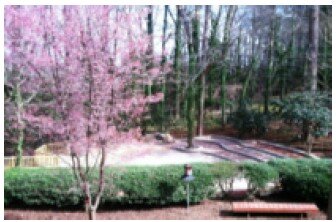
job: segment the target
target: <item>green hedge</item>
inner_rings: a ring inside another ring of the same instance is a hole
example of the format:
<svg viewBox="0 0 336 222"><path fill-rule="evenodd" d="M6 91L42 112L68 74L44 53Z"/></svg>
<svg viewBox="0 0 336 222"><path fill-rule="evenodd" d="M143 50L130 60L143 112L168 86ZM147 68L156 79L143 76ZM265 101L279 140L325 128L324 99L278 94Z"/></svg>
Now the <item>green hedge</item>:
<svg viewBox="0 0 336 222"><path fill-rule="evenodd" d="M183 172L183 166L179 165L170 165L172 166L149 167L106 168L106 181L107 183L101 204L113 204L124 205L131 204L154 205L161 205L179 203L185 201L185 183L180 179ZM5 171L5 206L15 205L38 206L52 206L61 207L80 206L83 202L83 197L80 191L76 187L71 171L67 169L36 169L23 168L19 169L13 169ZM197 203L207 198L213 194L213 179L209 173L209 166L205 164L194 164L193 169L195 180L190 183L190 203Z"/></svg>
<svg viewBox="0 0 336 222"><path fill-rule="evenodd" d="M275 168L271 166L266 163L257 163L247 162L240 165L243 170L246 180L247 178L252 189L262 189L267 183L275 181L278 179L278 172Z"/></svg>
<svg viewBox="0 0 336 222"><path fill-rule="evenodd" d="M269 162L269 164L276 168L278 171L280 178L281 185L282 185L284 194L296 200L307 201L311 201L319 204L325 206L327 205L329 196L331 194L332 184L332 163L330 159L323 159L319 160L309 159L303 159L295 160L290 159L286 160L274 160Z"/></svg>
<svg viewBox="0 0 336 222"><path fill-rule="evenodd" d="M236 174L240 168L253 187L261 188L269 181L279 178L285 194L295 200L312 201L323 205L327 202L331 189L331 160L322 160L306 159L294 160L290 159L286 160L281 159L271 161L267 163L245 163L237 164L226 162L215 164L193 164L193 169L195 180L190 183L190 203L196 203L211 197L214 193L214 185L218 179L228 179ZM183 165L171 165L155 167L138 167L106 168L106 185L101 205L128 205L132 204L149 205L164 205L181 203L185 201L185 185L181 178L183 171ZM83 201L83 195L77 188L70 169L22 168L5 170L4 199L5 206L15 206L72 207L82 206ZM93 190L97 189L93 185Z"/></svg>
<svg viewBox="0 0 336 222"><path fill-rule="evenodd" d="M49 206L66 207L78 205L82 199L81 194L74 194L75 181L73 180L73 176L71 170L61 169L16 168L5 171L4 176L5 183L4 184L4 200L5 206L16 205L39 206Z"/></svg>
<svg viewBox="0 0 336 222"><path fill-rule="evenodd" d="M180 203L185 201L185 184L181 179L182 174L184 173L184 169L182 165L169 165L171 166L149 167L136 167L126 168L123 170L115 172L111 171L110 172L114 173L114 183L111 181L118 190L122 190L124 192L124 196L115 198L115 195L105 195L102 201L104 203L136 204L155 205L162 205L176 203ZM209 171L209 165L203 164L195 164L193 167L193 173L195 176L195 180L190 183L190 202L195 203L199 202L209 197L213 192L212 183L213 179ZM104 189L107 193L112 194L114 190L112 185L110 188Z"/></svg>

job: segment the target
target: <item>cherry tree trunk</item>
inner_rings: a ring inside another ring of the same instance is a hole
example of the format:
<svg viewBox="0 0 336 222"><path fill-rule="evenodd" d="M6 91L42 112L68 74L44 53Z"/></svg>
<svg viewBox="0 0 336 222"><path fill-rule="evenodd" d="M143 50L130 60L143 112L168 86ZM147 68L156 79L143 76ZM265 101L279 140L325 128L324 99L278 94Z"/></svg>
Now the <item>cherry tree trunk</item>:
<svg viewBox="0 0 336 222"><path fill-rule="evenodd" d="M24 133L24 123L22 119L23 104L21 90L20 91L20 86L17 86L17 88L15 98L16 103L17 107L17 116L19 127L19 134L18 143L16 149L16 159L15 166L18 167L21 165L22 154L23 152Z"/></svg>
<svg viewBox="0 0 336 222"><path fill-rule="evenodd" d="M95 220L96 218L96 209L95 207L91 205L91 203L86 200L85 201L85 211L88 216L88 219L91 220Z"/></svg>
<svg viewBox="0 0 336 222"><path fill-rule="evenodd" d="M88 216L89 220L96 220L96 209L95 209L91 207L90 207L88 212Z"/></svg>

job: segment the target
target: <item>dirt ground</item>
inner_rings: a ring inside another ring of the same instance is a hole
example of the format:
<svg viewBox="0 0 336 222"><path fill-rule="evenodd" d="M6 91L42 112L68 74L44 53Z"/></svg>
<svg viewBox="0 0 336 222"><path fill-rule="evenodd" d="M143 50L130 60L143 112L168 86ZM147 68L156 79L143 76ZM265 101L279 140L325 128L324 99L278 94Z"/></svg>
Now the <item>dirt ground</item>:
<svg viewBox="0 0 336 222"><path fill-rule="evenodd" d="M200 204L191 206L187 210L185 206L175 206L158 208L140 209L106 210L98 211L97 219L103 220L117 220L121 219L126 220L172 220L170 219L179 220L212 220L235 219L248 219L244 213L239 215L230 213L231 206L230 202L215 200L206 200ZM5 213L4 216L6 220L16 220L20 219L33 220L78 220L87 219L86 215L80 211L63 211L41 210L5 209ZM300 219L300 215L252 215L249 219ZM325 215L322 213L311 219L325 219Z"/></svg>

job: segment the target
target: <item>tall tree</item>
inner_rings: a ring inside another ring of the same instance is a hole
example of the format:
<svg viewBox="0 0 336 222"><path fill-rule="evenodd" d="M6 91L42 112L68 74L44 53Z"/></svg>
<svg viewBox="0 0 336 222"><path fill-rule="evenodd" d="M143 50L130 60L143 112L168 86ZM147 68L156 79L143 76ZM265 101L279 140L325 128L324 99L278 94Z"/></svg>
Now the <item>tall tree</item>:
<svg viewBox="0 0 336 222"><path fill-rule="evenodd" d="M204 115L204 109L205 89L205 72L201 74L200 95L199 104L198 123L198 130L197 130L199 135L203 135ZM205 10L204 15L205 13L204 20L204 25L203 30L201 56L201 64L205 64L208 54L207 55L208 46L208 42L209 42L207 37L208 29L208 23L211 7L212 6L205 6Z"/></svg>
<svg viewBox="0 0 336 222"><path fill-rule="evenodd" d="M238 7L239 6L228 6L224 29L222 44L221 48L222 48L222 58L221 79L221 116L222 126L225 126L226 120L225 111L226 113L226 102L227 104L226 97L226 83L228 72L228 64L227 57L231 44L231 31L235 15L237 11Z"/></svg>
<svg viewBox="0 0 336 222"><path fill-rule="evenodd" d="M218 12L216 16L212 16L211 21L211 31L209 41L209 53L213 54L215 59L219 58L218 57L216 53L216 51L218 51L219 44L218 35L219 23L222 13L223 6L219 6L219 8ZM213 105L213 93L215 84L214 80L214 76L216 73L216 69L212 68L208 76L208 93L209 105L209 109L211 109Z"/></svg>
<svg viewBox="0 0 336 222"><path fill-rule="evenodd" d="M5 17L5 29L6 33L5 37L5 48L11 52L5 53L5 61L6 65L5 78L5 85L12 90L8 90L9 94L9 100L6 101L5 112L7 121L4 127L14 127L9 129L10 132L7 131L6 136L11 138L16 144L16 159L15 166L20 166L23 153L23 149L27 124L24 117L25 112L34 101L41 89L40 88L42 80L40 71L33 75L28 72L35 69L32 62L41 59L40 57L35 57L31 59L29 54L25 54L24 48L26 36L30 31L29 23L32 22L32 18L30 18L29 11L23 9L22 6L15 6L11 7L6 7L6 13L11 14L11 17ZM28 67L23 67L21 63L26 63Z"/></svg>
<svg viewBox="0 0 336 222"><path fill-rule="evenodd" d="M244 87L242 93L242 100L245 100L246 95L247 91L247 85L250 82L251 87L250 85L251 92L254 92L256 79L256 74L258 63L258 57L256 47L256 40L257 36L256 34L257 30L256 23L256 8L254 7L252 8L251 25L251 48L250 63L250 67L248 76L246 80L246 84L244 84Z"/></svg>
<svg viewBox="0 0 336 222"><path fill-rule="evenodd" d="M181 39L181 15L182 17L181 6L176 5L176 12L175 33L175 39L174 60L174 71L176 74L175 81L176 81L175 110L175 118L178 119L180 118L180 106L181 102L180 99L181 89L180 91L181 85L181 50L182 46Z"/></svg>
<svg viewBox="0 0 336 222"><path fill-rule="evenodd" d="M270 23L268 37L268 67L266 73L265 71L264 86L265 84L264 93L264 113L267 115L269 112L269 102L270 92L271 78L273 74L274 68L274 44L276 15L276 6L269 6L270 8Z"/></svg>
<svg viewBox="0 0 336 222"><path fill-rule="evenodd" d="M95 219L97 210L104 190L105 180L105 165L108 149L115 148L115 144L139 136L140 130L135 121L145 112L147 104L160 101L162 97L162 92L148 97L140 89L135 96L131 84L136 80L139 84L147 77L142 74L147 73L152 79L160 74L160 64L161 56L156 59L151 59L151 68L148 68L148 48L150 44L150 36L138 26L131 25L138 24L145 16L145 11L137 9L130 13L125 11L119 13L119 23L111 22L110 17L118 8L114 6L69 6L61 7L53 6L49 9L39 6L27 6L18 9L9 5L5 9L5 17L7 21L15 21L6 27L6 33L10 33L17 27L27 27L21 38L26 47L21 47L20 54L15 53L12 44L16 41L11 34L5 35L6 49L6 61L10 64L19 66L23 77L28 78L39 74L44 83L40 88L48 100L27 107L23 116L26 122L47 133L54 132L65 143L70 152L73 174L78 186L78 190L83 193L85 209L90 219ZM100 156L95 163L90 162L86 155L93 157ZM120 45L115 48L116 52L111 51L117 38ZM44 39L45 31L54 34ZM28 92L33 91L34 84L27 87ZM95 29L89 30L91 22L95 25ZM89 73L93 76L91 80L87 78ZM90 134L86 133L90 125ZM50 73L58 76L55 79ZM58 77L63 81L57 82ZM135 36L140 38L131 38Z"/></svg>
<svg viewBox="0 0 336 222"><path fill-rule="evenodd" d="M186 15L186 9L185 7L182 13L188 49L188 60L189 58L188 65L187 90L187 108L186 113L188 133L187 137L188 148L193 148L193 139L195 128L195 83L193 80L196 75L197 62L199 50L199 6L195 6L191 21Z"/></svg>
<svg viewBox="0 0 336 222"><path fill-rule="evenodd" d="M317 65L318 57L319 36L319 6L315 5L316 6L311 6L310 11L309 33L309 60L310 84L309 89L314 92L318 91L317 90L317 73L318 63Z"/></svg>
<svg viewBox="0 0 336 222"><path fill-rule="evenodd" d="M162 49L161 47L162 55L162 59L161 64L162 72L164 72L164 66L166 62L166 50L167 32L167 26L168 22L167 21L169 7L170 6L166 5L164 7L164 14L162 31L163 35L162 42ZM161 102L161 106L160 131L162 132L164 129L164 124L166 116L165 117L166 102L166 98L165 100L166 94L166 76L163 76L162 83L162 92L164 96L163 100Z"/></svg>
<svg viewBox="0 0 336 222"><path fill-rule="evenodd" d="M331 65L332 55L332 22L331 20L332 10L330 6L320 6L319 21L319 26L322 32L320 36L321 41L322 40L320 45L322 50L321 55L322 53L322 61L318 63L320 64L318 73L321 74L321 84L323 88L325 91L329 91L331 88L332 78L332 69Z"/></svg>
<svg viewBox="0 0 336 222"><path fill-rule="evenodd" d="M154 38L153 31L154 33L153 15L153 5L149 5L148 7L147 22L147 32L150 37L150 44L148 49L148 53L150 56L153 55L154 49ZM151 95L152 91L152 83L151 79L147 80L149 81L148 90L148 94ZM151 66L151 64L149 61L149 66Z"/></svg>

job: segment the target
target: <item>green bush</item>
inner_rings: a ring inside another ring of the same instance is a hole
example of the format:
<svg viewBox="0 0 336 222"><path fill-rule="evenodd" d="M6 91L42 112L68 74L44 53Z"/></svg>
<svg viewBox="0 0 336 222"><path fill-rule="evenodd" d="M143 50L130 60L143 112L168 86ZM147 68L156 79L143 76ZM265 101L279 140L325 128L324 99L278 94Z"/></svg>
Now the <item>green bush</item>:
<svg viewBox="0 0 336 222"><path fill-rule="evenodd" d="M268 164L275 168L278 171L279 175L279 179L281 180L282 176L283 178L284 173L290 172L294 170L296 170L297 166L297 159L293 159L290 158L286 159L275 159L268 161Z"/></svg>
<svg viewBox="0 0 336 222"><path fill-rule="evenodd" d="M185 201L185 185L181 178L183 171L183 166L179 165L174 165L170 166L146 167L106 168L106 185L104 194L102 198L102 205L107 204L117 204L124 205L131 204L154 205L162 205L180 203ZM5 205L50 206L60 207L79 206L83 203L83 196L77 188L71 171L67 169L36 169L22 168L20 169L13 169L5 171ZM213 194L213 179L209 171L209 166L205 164L194 164L193 169L195 180L190 183L190 203L195 203L199 202ZM93 190L97 189L93 186Z"/></svg>
<svg viewBox="0 0 336 222"><path fill-rule="evenodd" d="M210 172L213 176L215 179L224 180L232 178L238 173L238 164L237 164L230 162L224 161L226 162L220 162L212 164L210 168Z"/></svg>
<svg viewBox="0 0 336 222"><path fill-rule="evenodd" d="M331 194L332 184L332 173L331 160L323 159L319 160L309 159L289 160L274 160L269 162L269 164L274 166L278 171L281 179L281 183L283 190L284 194L291 197L296 200L309 201L315 202L322 205L326 206L328 201L329 195Z"/></svg>
<svg viewBox="0 0 336 222"><path fill-rule="evenodd" d="M221 190L222 196L223 198L227 193L227 188L229 187L235 176L237 176L239 172L239 165L235 163L224 161L226 162L220 162L212 164L210 168L210 172L214 179L214 183L218 185Z"/></svg>
<svg viewBox="0 0 336 222"><path fill-rule="evenodd" d="M294 93L290 95L286 98L282 100L276 100L272 102L274 106L276 106L279 111L279 116L283 119L285 123L292 125L296 125L302 129L302 136L304 140L307 140L309 133L316 137L325 136L331 129L331 95L324 93L300 92L302 93Z"/></svg>
<svg viewBox="0 0 336 222"><path fill-rule="evenodd" d="M204 120L204 127L207 128L211 129L216 128L218 128L222 126L221 123L221 119L213 116L207 116L209 117L205 117Z"/></svg>
<svg viewBox="0 0 336 222"><path fill-rule="evenodd" d="M5 183L4 184L4 193L5 205L21 205L21 204L29 206L49 206L64 207L78 205L82 197L80 194L75 195L71 192L75 186L75 181L74 181L70 170L62 169L53 169L21 168L6 170L4 176Z"/></svg>
<svg viewBox="0 0 336 222"><path fill-rule="evenodd" d="M278 171L274 168L266 163L256 163L246 162L241 165L244 174L246 179L248 179L250 188L254 190L258 190L263 188L265 187L267 183L275 181L278 179Z"/></svg>
<svg viewBox="0 0 336 222"><path fill-rule="evenodd" d="M254 110L250 110L244 107L240 108L235 112L231 114L229 118L229 122L232 123L233 127L238 130L240 136L244 136L247 132L248 133L255 136L260 136L264 134L266 132L268 123L266 116L262 113L258 111Z"/></svg>

